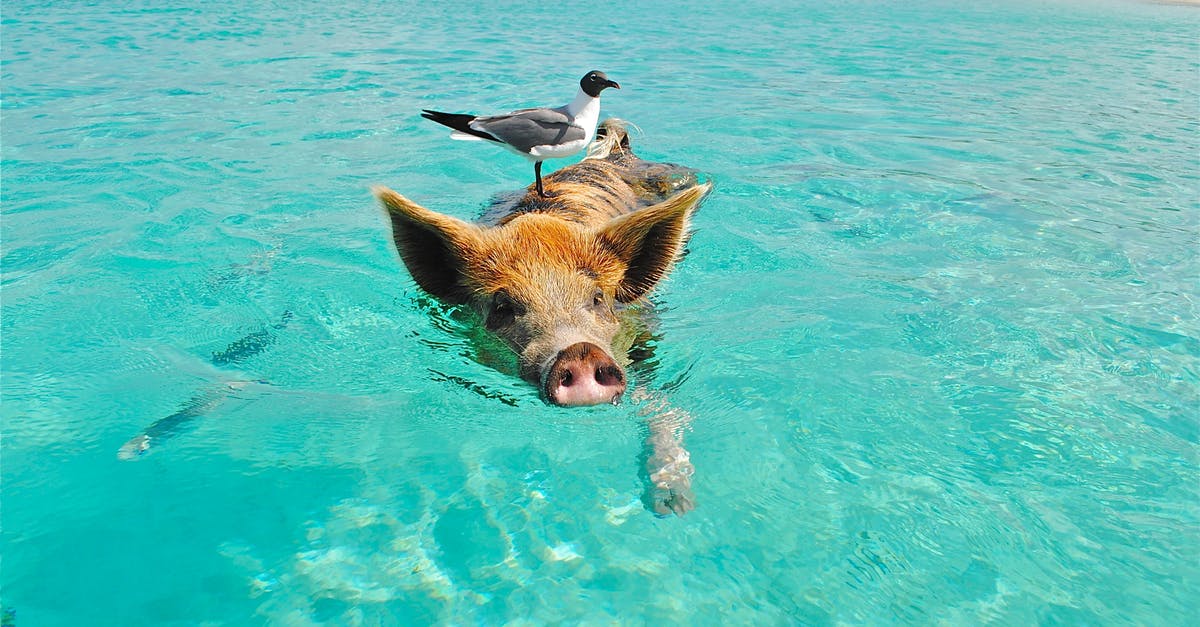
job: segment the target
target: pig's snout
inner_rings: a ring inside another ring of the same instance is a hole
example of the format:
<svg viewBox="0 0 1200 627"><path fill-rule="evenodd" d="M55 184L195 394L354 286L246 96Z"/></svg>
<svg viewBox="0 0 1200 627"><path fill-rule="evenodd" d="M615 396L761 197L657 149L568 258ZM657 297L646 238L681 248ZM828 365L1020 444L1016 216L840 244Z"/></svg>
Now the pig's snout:
<svg viewBox="0 0 1200 627"><path fill-rule="evenodd" d="M626 389L625 376L622 370L604 350L592 343L580 342L567 347L559 352L546 374L543 388L548 400L557 405L572 406L593 405L617 401Z"/></svg>

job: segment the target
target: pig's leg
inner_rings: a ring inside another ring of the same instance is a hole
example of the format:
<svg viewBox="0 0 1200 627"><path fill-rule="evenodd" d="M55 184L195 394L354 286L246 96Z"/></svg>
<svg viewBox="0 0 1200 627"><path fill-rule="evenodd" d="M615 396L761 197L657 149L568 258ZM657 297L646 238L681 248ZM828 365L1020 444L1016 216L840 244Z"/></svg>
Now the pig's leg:
<svg viewBox="0 0 1200 627"><path fill-rule="evenodd" d="M150 451L152 447L157 448L167 441L183 433L193 426L192 422L206 413L212 410L229 398L234 393L246 386L250 382L242 381L233 381L215 387L198 394L182 405L177 412L156 421L124 444L117 453L118 459L129 461L135 460Z"/></svg>
<svg viewBox="0 0 1200 627"><path fill-rule="evenodd" d="M231 395L246 386L250 381L230 381L221 386L217 386L198 394L181 406L178 411L153 423L142 432L125 443L118 451L118 458L124 460L134 460L165 441L185 431L195 419L214 409ZM222 352L212 354L212 363L217 366L237 365L262 353L275 342L277 332L285 329L294 316L290 310L285 312L279 322L247 335L231 343Z"/></svg>
<svg viewBox="0 0 1200 627"><path fill-rule="evenodd" d="M645 470L647 483L644 499L647 506L659 516L665 516L673 513L680 516L695 508L695 502L691 487L691 478L694 473L694 468L690 461L690 455L684 446L682 433L692 417L686 412L670 405L663 394L639 389L633 393L633 400L644 403L640 413L647 418L649 433L645 443Z"/></svg>

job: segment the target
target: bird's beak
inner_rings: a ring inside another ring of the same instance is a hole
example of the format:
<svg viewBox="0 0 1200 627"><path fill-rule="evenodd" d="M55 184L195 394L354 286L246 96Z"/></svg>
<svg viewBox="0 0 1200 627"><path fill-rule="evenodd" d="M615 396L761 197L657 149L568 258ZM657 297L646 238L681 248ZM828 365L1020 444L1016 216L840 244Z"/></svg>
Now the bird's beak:
<svg viewBox="0 0 1200 627"><path fill-rule="evenodd" d="M620 88L619 84L615 81L609 80L606 79L605 84L606 87L610 87L618 89L620 89Z"/></svg>

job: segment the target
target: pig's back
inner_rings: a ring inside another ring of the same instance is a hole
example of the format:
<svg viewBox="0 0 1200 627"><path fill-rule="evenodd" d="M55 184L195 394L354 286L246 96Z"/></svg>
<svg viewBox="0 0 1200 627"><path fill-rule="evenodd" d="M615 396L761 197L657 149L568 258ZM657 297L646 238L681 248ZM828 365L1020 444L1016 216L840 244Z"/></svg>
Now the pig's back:
<svg viewBox="0 0 1200 627"><path fill-rule="evenodd" d="M503 224L524 213L539 213L559 216L565 220L588 226L597 226L611 219L663 201L682 190L699 183L696 170L672 164L645 161L628 152L611 154L603 159L590 158L562 169L543 179L546 191L555 195L551 198L542 198L532 188L498 196L479 221L490 226Z"/></svg>

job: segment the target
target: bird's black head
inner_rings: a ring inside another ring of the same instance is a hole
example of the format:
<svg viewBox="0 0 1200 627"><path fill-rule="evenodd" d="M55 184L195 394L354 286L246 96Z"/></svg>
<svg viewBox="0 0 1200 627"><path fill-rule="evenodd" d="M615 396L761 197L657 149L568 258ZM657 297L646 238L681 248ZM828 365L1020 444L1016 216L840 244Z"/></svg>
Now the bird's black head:
<svg viewBox="0 0 1200 627"><path fill-rule="evenodd" d="M619 83L609 80L603 72L597 71L591 71L581 79L580 84L581 89L589 96L593 97L598 97L603 89L610 87L620 89Z"/></svg>

